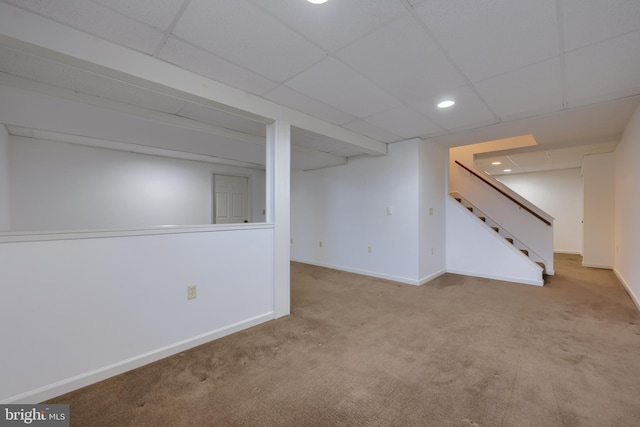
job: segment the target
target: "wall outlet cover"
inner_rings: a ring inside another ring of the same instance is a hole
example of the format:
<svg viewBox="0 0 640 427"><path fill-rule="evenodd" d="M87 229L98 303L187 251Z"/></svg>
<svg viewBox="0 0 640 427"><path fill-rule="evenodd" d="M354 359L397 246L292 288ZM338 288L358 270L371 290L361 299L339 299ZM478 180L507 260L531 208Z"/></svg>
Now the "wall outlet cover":
<svg viewBox="0 0 640 427"><path fill-rule="evenodd" d="M198 298L197 297L197 286L195 285L191 285L187 286L187 299L189 300Z"/></svg>

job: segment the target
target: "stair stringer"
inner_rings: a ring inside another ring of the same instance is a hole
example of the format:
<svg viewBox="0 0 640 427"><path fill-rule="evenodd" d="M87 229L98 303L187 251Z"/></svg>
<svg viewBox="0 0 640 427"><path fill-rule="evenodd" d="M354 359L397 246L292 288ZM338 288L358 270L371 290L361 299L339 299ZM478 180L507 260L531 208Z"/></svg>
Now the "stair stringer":
<svg viewBox="0 0 640 427"><path fill-rule="evenodd" d="M478 218L451 197L447 197L447 213L446 232L447 272L539 286L544 286L543 269L489 228Z"/></svg>
<svg viewBox="0 0 640 427"><path fill-rule="evenodd" d="M455 179L455 186L450 187L450 192L456 192L462 194L464 198L509 231L521 242L541 256L545 265L547 275L554 275L553 224L553 217L546 213L500 182L493 177L481 171L476 172L483 176L483 181L457 165L454 165ZM487 184L484 180L489 181L494 185L520 202L551 222L551 225L547 225Z"/></svg>
<svg viewBox="0 0 640 427"><path fill-rule="evenodd" d="M527 246L516 238L514 234L505 229L501 224L495 221L484 212L470 202L458 193L454 193L449 194L455 200L463 205L470 212L475 216L480 219L483 225L491 229L495 232L502 238L509 242L509 244L526 255L530 260L543 268L543 275L546 273L545 268L544 259L531 248Z"/></svg>

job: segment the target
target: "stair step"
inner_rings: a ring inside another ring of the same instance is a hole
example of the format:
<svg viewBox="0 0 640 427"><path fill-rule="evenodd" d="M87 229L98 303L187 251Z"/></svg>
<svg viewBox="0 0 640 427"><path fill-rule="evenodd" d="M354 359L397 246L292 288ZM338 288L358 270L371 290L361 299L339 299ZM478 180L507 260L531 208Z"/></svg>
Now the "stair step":
<svg viewBox="0 0 640 427"><path fill-rule="evenodd" d="M513 244L513 239L511 238L505 238L505 241L506 239L509 243Z"/></svg>
<svg viewBox="0 0 640 427"><path fill-rule="evenodd" d="M467 209L471 212L473 212L473 207L467 207Z"/></svg>
<svg viewBox="0 0 640 427"><path fill-rule="evenodd" d="M521 249L521 252L527 256L529 256L529 251L525 249Z"/></svg>
<svg viewBox="0 0 640 427"><path fill-rule="evenodd" d="M491 227L495 232L499 232L499 228L494 226L495 227Z"/></svg>
<svg viewBox="0 0 640 427"><path fill-rule="evenodd" d="M536 262L536 264L543 268L544 270L545 268L545 264L542 262Z"/></svg>
<svg viewBox="0 0 640 427"><path fill-rule="evenodd" d="M462 199L461 198L457 198L457 197L454 199L460 203L462 203Z"/></svg>
<svg viewBox="0 0 640 427"><path fill-rule="evenodd" d="M480 220L484 222L486 222L486 217L479 217Z"/></svg>

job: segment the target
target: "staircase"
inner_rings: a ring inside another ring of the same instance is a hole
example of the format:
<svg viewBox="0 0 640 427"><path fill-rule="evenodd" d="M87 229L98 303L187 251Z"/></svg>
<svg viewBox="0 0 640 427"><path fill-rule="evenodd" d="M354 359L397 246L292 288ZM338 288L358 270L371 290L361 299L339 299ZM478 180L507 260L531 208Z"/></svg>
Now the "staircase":
<svg viewBox="0 0 640 427"><path fill-rule="evenodd" d="M543 280L546 275L546 267L543 258L516 238L507 230L488 216L457 192L453 192L449 195L460 204L465 207L467 211L478 219L480 224L496 233L496 234L502 238L505 244L511 246L514 250L518 251L532 262L539 266L542 270Z"/></svg>

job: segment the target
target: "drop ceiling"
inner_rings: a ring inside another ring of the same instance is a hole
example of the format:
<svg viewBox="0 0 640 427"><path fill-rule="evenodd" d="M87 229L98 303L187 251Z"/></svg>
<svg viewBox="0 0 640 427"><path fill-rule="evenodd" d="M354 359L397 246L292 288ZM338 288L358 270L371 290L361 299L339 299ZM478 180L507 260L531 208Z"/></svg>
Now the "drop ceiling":
<svg viewBox="0 0 640 427"><path fill-rule="evenodd" d="M445 0L332 0L317 6L302 0L263 1L259 0L61 0L0 0L1 13L33 14L174 65L251 94L384 143L420 138L448 147L532 133L539 145L540 154L528 154L528 160L510 157L530 168L570 165L591 149L574 147L614 144L640 102L640 1L621 0L543 0L532 2ZM0 72L25 81L17 85L24 89L32 81L109 102L110 110L125 105L208 125L207 132L222 128L250 136L242 144L253 144L253 137L264 138L264 121L231 113L77 67L72 62L56 61L0 43ZM292 137L300 170L344 163L349 157L371 154L360 147L301 128L294 128ZM445 96L456 100L455 107L440 111L434 105ZM552 150L567 149L559 152L557 162Z"/></svg>
<svg viewBox="0 0 640 427"><path fill-rule="evenodd" d="M491 175L501 175L576 168L581 167L584 156L614 152L617 141L590 144L583 144L552 149L535 150L527 149L516 149L516 150L477 154L474 163L477 168L485 171Z"/></svg>

